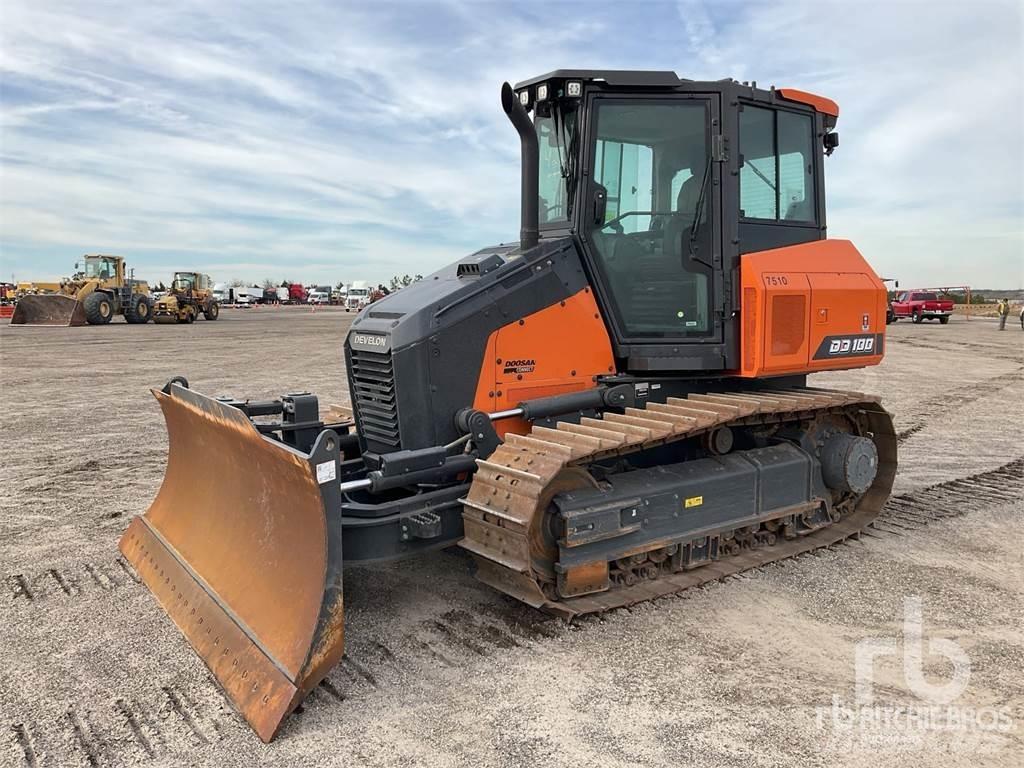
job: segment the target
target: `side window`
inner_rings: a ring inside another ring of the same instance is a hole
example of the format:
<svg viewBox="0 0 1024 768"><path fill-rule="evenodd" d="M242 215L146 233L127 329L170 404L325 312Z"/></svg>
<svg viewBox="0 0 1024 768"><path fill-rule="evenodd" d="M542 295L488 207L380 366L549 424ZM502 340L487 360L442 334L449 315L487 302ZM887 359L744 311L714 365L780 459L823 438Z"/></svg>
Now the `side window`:
<svg viewBox="0 0 1024 768"><path fill-rule="evenodd" d="M634 233L649 229L652 208L653 184L653 156L651 147L647 145L598 139L595 157L595 177L607 190L606 222L626 214L635 212L641 215L626 216L621 223L625 233Z"/></svg>
<svg viewBox="0 0 1024 768"><path fill-rule="evenodd" d="M813 175L813 126L811 116L781 111L777 115L777 125L779 164L780 217L785 220L814 222L815 218Z"/></svg>
<svg viewBox="0 0 1024 768"><path fill-rule="evenodd" d="M742 217L776 221L815 222L813 171L813 125L811 116L750 106L745 106L740 114L740 148L742 159L740 174L740 212Z"/></svg>
<svg viewBox="0 0 1024 768"><path fill-rule="evenodd" d="M541 223L556 221L565 219L568 213L567 198L563 172L563 158L565 151L560 143L551 118L539 118L536 122L540 154L539 193L539 218Z"/></svg>
<svg viewBox="0 0 1024 768"><path fill-rule="evenodd" d="M774 111L746 106L740 112L740 149L743 161L740 171L740 199L741 217L776 220L778 216L776 165L774 126Z"/></svg>

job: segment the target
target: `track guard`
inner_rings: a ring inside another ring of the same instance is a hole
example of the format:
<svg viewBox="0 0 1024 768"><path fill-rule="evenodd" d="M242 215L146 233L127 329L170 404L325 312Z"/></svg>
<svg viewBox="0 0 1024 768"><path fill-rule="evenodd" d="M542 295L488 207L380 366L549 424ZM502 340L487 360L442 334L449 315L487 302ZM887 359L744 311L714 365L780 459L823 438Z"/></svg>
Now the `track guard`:
<svg viewBox="0 0 1024 768"><path fill-rule="evenodd" d="M338 439L333 430L322 431L308 455L260 434L240 410L172 383L169 393L152 390L164 413L169 435L168 463L162 486L147 513L132 520L118 546L222 686L233 704L265 743L277 734L283 720L338 662L344 650L344 635Z"/></svg>

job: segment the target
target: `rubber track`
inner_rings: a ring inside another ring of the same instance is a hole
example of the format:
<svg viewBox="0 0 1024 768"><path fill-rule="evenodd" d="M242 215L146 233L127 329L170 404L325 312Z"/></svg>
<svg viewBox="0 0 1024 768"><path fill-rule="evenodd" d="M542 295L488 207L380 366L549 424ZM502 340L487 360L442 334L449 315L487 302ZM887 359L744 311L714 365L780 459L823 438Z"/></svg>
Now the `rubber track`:
<svg viewBox="0 0 1024 768"><path fill-rule="evenodd" d="M559 422L556 429L534 426L528 435L506 434L506 441L487 460L480 460L467 496L462 501L466 536L459 544L472 553L477 563L477 579L529 604L567 617L601 612L672 594L698 585L842 541L859 533L878 516L890 493L896 470L897 440L890 415L880 406L878 397L855 392L810 388L789 390L694 394L684 398L669 398L665 404L649 403L646 408L626 408L623 414L606 412L601 419L582 418L579 424ZM864 432L872 434L879 453L879 468L875 481L852 512L839 521L800 538L750 550L695 568L626 587L613 585L605 592L558 600L546 598L533 565L535 553L531 551L531 529L536 527L564 480L566 471L600 460L633 453L706 433L720 426L747 426L795 420L811 420L829 413L844 413L856 419Z"/></svg>

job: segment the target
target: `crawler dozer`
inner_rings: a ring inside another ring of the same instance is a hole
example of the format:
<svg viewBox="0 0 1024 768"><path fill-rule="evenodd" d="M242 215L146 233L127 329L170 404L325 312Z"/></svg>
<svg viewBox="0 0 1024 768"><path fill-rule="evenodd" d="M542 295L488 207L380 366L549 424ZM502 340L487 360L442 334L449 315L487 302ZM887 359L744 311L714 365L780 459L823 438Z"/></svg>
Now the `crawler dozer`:
<svg viewBox="0 0 1024 768"><path fill-rule="evenodd" d="M97 325L109 323L115 315L122 314L128 323L139 324L148 322L151 316L152 304L147 283L126 274L124 259L120 256L98 255L85 255L83 269L70 278L63 280L55 293L26 294L19 297L11 323L17 325L83 326L87 323Z"/></svg>
<svg viewBox="0 0 1024 768"><path fill-rule="evenodd" d="M133 520L121 540L121 549L262 740L274 738L286 716L341 658L344 642L342 563L389 561L456 543L473 555L479 580L542 611L569 618L631 605L856 536L879 513L892 488L897 459L892 420L875 395L811 386L811 373L877 365L884 355L886 288L851 242L826 238L824 161L838 145L836 103L789 87L766 90L732 81L696 82L665 72L560 70L501 90L501 103L521 142L521 227L519 243L485 248L367 307L355 318L343 344L354 418L324 413L310 393L263 401L202 396L181 378L154 392L169 427L169 454L165 480L149 511Z"/></svg>
<svg viewBox="0 0 1024 768"><path fill-rule="evenodd" d="M154 323L193 323L201 313L208 320L216 320L219 316L219 304L213 295L212 283L208 275L194 272L176 272L172 281L171 290L158 300L154 312Z"/></svg>

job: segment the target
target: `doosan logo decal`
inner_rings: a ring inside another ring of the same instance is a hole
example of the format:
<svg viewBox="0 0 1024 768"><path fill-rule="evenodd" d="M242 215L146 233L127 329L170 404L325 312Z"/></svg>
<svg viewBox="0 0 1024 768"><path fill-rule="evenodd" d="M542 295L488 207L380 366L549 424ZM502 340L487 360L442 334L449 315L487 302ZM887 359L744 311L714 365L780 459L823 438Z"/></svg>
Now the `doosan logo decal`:
<svg viewBox="0 0 1024 768"><path fill-rule="evenodd" d="M814 360L858 356L871 356L883 354L884 334L852 334L850 335L838 335L828 336L823 339L814 355Z"/></svg>
<svg viewBox="0 0 1024 768"><path fill-rule="evenodd" d="M514 359L505 361L503 374L524 374L531 373L535 370L536 364L536 360L528 357L523 359Z"/></svg>

